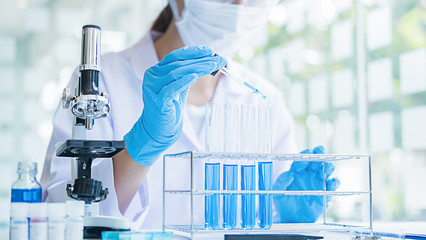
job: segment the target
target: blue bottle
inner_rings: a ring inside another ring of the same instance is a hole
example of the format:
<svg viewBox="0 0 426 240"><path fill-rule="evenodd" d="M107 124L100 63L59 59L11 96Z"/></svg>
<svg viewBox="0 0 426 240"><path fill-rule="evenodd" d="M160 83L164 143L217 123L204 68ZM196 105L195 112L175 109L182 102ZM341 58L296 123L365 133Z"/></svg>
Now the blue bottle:
<svg viewBox="0 0 426 240"><path fill-rule="evenodd" d="M205 195L205 228L213 230L219 228L219 214L220 198L219 194L214 194L210 195ZM220 163L205 163L205 190L220 190Z"/></svg>
<svg viewBox="0 0 426 240"><path fill-rule="evenodd" d="M241 208L241 227L244 229L253 229L255 224L255 194L242 194ZM255 165L241 165L241 190L255 190Z"/></svg>
<svg viewBox="0 0 426 240"><path fill-rule="evenodd" d="M223 194L223 219L222 224L225 229L236 229L237 213L237 194ZM234 164L223 164L223 190L238 190L238 165Z"/></svg>
<svg viewBox="0 0 426 240"><path fill-rule="evenodd" d="M37 168L37 163L33 162L19 162L17 171L18 175L18 179L12 184L11 195L11 202L26 202L30 203L35 202L42 202L42 189L40 183L36 180Z"/></svg>
<svg viewBox="0 0 426 240"><path fill-rule="evenodd" d="M259 204L258 211L259 227L263 229L267 229L271 228L272 224L272 196L267 194L259 194ZM258 162L258 186L260 191L265 190L263 191L268 191L272 190L272 182L273 166L272 162Z"/></svg>

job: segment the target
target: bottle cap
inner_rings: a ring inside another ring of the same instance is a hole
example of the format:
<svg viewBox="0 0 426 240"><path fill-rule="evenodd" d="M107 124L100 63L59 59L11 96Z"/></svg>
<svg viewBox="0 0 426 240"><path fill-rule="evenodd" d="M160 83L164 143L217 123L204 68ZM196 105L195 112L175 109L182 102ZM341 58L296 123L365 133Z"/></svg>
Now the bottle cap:
<svg viewBox="0 0 426 240"><path fill-rule="evenodd" d="M55 219L64 219L66 214L65 213L65 203L49 203L48 202L47 207L48 218Z"/></svg>
<svg viewBox="0 0 426 240"><path fill-rule="evenodd" d="M28 209L29 205L28 203L11 203L10 208L10 217L13 218L27 218L29 215Z"/></svg>
<svg viewBox="0 0 426 240"><path fill-rule="evenodd" d="M18 163L18 173L21 172L25 171L26 172L30 172L30 171L35 173L36 175L37 173L37 163L35 162L23 161Z"/></svg>
<svg viewBox="0 0 426 240"><path fill-rule="evenodd" d="M68 200L66 203L66 212L68 216L80 216L78 217L84 216L84 201L76 201Z"/></svg>
<svg viewBox="0 0 426 240"><path fill-rule="evenodd" d="M43 203L31 203L29 209L30 207L30 215L29 213L30 218L47 218L47 214L46 203L42 202Z"/></svg>

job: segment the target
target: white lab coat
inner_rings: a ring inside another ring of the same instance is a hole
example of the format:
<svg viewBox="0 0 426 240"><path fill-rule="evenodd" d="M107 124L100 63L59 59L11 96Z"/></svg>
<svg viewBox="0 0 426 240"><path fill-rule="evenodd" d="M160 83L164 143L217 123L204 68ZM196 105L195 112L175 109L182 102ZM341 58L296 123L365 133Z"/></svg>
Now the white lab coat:
<svg viewBox="0 0 426 240"><path fill-rule="evenodd" d="M107 118L95 120L94 129L87 132L87 139L100 140L122 140L124 135L129 131L140 116L143 108L142 93L142 81L144 72L151 66L159 61L154 46L153 41L160 36L158 32L151 32L132 47L122 52L105 54L101 59L102 72L99 85L100 89L108 92L111 104L111 111ZM71 177L70 158L59 158L55 156L55 144L71 139L73 121L74 117L69 109L63 109L59 107L53 118L53 131L47 153L41 181L43 188L43 197L45 201L54 202L61 202L65 200L65 186ZM146 179L141 185L124 214L133 224L133 228L161 228L162 218L162 180L163 162L161 157L151 168ZM272 84L258 77L254 73L232 61L228 61L228 67L253 83L266 93L269 99L273 104L273 153L283 153L296 152L293 136L293 121L280 93ZM109 194L106 200L100 203L100 215L122 216L119 210L114 184L112 159L95 159L92 168L92 178L102 181L103 185L109 189ZM212 102L231 103L242 103L247 104L259 102L260 98L233 82L221 77L219 81ZM204 151L204 129L197 133L191 125L191 116L185 111L182 133L178 141L164 153L175 153L192 150ZM176 209L182 209L176 213L176 218L185 218L185 211L189 214L189 209L184 207L176 200ZM171 179L189 175L189 169L176 169L176 173ZM78 82L78 71L75 72L68 86L73 90ZM274 172L275 178L279 172Z"/></svg>

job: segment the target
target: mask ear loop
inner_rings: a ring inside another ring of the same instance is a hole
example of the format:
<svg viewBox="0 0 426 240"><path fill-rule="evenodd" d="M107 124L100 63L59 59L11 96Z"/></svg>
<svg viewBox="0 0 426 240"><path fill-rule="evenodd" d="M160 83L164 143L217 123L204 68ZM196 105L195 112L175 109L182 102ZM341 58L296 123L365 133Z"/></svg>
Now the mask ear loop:
<svg viewBox="0 0 426 240"><path fill-rule="evenodd" d="M169 0L169 3L173 14L176 20L176 21L180 21L182 18L182 16L185 10L185 6L182 12L182 14L179 14L179 10L177 5L176 0ZM184 2L186 6L186 1L184 1Z"/></svg>

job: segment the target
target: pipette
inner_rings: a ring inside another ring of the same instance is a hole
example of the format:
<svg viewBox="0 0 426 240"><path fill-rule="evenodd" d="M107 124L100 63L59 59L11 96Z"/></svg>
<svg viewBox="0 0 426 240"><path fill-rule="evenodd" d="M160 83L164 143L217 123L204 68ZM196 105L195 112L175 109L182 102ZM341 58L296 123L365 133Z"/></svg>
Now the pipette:
<svg viewBox="0 0 426 240"><path fill-rule="evenodd" d="M228 68L224 67L218 70L230 79L240 84L241 85L245 86L250 89L253 93L257 94L264 99L266 99L266 95L265 95L261 92L255 87L251 84L246 81L245 81L234 73L229 70ZM213 77L217 72L217 71L212 73Z"/></svg>

